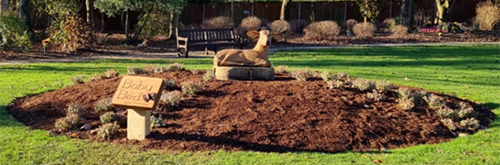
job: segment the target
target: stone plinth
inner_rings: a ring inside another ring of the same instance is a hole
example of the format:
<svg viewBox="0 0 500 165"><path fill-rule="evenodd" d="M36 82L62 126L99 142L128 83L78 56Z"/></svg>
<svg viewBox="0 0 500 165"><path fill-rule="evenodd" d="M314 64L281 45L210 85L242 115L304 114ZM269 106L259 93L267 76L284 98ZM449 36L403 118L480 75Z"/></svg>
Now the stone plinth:
<svg viewBox="0 0 500 165"><path fill-rule="evenodd" d="M236 80L274 80L274 68L270 67L249 67L229 66L220 66L215 68L215 75L216 79L221 80L227 80L231 79Z"/></svg>
<svg viewBox="0 0 500 165"><path fill-rule="evenodd" d="M127 139L143 140L150 132L150 119L151 111L149 110L128 109L127 110Z"/></svg>

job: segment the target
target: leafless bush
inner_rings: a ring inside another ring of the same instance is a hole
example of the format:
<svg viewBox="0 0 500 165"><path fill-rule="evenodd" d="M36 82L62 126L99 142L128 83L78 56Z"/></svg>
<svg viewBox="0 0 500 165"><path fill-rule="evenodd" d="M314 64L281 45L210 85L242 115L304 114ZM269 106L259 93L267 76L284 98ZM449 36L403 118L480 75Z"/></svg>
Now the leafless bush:
<svg viewBox="0 0 500 165"><path fill-rule="evenodd" d="M369 38L373 37L373 35L376 30L375 24L367 22L365 23L360 23L356 24L353 28L353 32L355 33L358 38Z"/></svg>
<svg viewBox="0 0 500 165"><path fill-rule="evenodd" d="M352 28L357 24L359 24L357 23L359 22L354 19L348 19L345 24L346 30L352 31L353 30Z"/></svg>
<svg viewBox="0 0 500 165"><path fill-rule="evenodd" d="M492 30L495 24L496 25L500 20L500 7L496 5L489 1L479 3L476 7L476 20L479 24L479 29L482 30Z"/></svg>
<svg viewBox="0 0 500 165"><path fill-rule="evenodd" d="M306 24L308 24L306 20L301 19L299 20L298 19L290 21L290 24L291 30L293 33L297 33L298 34L303 33L304 28L308 25Z"/></svg>
<svg viewBox="0 0 500 165"><path fill-rule="evenodd" d="M208 29L229 28L232 28L234 25L234 23L231 18L224 16L219 16L217 17L209 18L203 22L202 27Z"/></svg>
<svg viewBox="0 0 500 165"><path fill-rule="evenodd" d="M319 40L331 40L336 38L340 32L340 28L336 22L332 21L319 21L321 22L316 22L309 25L304 29L306 39Z"/></svg>
<svg viewBox="0 0 500 165"><path fill-rule="evenodd" d="M276 20L269 24L270 29L273 34L278 34L283 33L287 31L289 31L291 30L291 26L290 25L287 21L283 20Z"/></svg>
<svg viewBox="0 0 500 165"><path fill-rule="evenodd" d="M251 17L247 17L242 20L240 26L244 29L248 31L249 30L256 30L260 29L262 20L257 17L253 16Z"/></svg>
<svg viewBox="0 0 500 165"><path fill-rule="evenodd" d="M391 36L394 37L399 38L406 37L408 33L408 28L406 26L402 25L398 25L393 28Z"/></svg>

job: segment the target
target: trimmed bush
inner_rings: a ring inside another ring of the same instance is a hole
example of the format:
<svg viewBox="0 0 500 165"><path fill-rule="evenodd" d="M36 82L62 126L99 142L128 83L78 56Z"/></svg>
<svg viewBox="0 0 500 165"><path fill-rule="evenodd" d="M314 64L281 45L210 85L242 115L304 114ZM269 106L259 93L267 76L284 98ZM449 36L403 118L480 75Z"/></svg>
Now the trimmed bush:
<svg viewBox="0 0 500 165"><path fill-rule="evenodd" d="M219 17L215 17L207 19L202 23L202 27L206 29L213 29L228 28L232 28L234 25L234 23L230 17L222 16L217 16Z"/></svg>
<svg viewBox="0 0 500 165"><path fill-rule="evenodd" d="M353 31L356 36L356 37L364 39L371 38L372 38L376 30L376 26L372 23L366 22L368 23L360 23L356 24L353 28Z"/></svg>
<svg viewBox="0 0 500 165"><path fill-rule="evenodd" d="M406 26L402 25L398 25L396 26L392 29L392 33L391 35L392 37L401 38L406 37L408 34L408 28Z"/></svg>
<svg viewBox="0 0 500 165"><path fill-rule="evenodd" d="M170 92L165 92L161 95L160 100L168 106L175 107L177 107L179 104L182 97L181 94L181 92L177 91L174 91Z"/></svg>
<svg viewBox="0 0 500 165"><path fill-rule="evenodd" d="M79 116L75 114L69 114L70 115L66 115L68 116L56 120L55 125L55 129L59 131L68 131L76 128L77 125L79 120Z"/></svg>
<svg viewBox="0 0 500 165"><path fill-rule="evenodd" d="M280 34L291 31L291 27L289 23L287 21L283 20L276 20L269 24L269 26L271 30L272 34Z"/></svg>
<svg viewBox="0 0 500 165"><path fill-rule="evenodd" d="M202 91L203 91L203 84L198 82L192 81L189 81L181 83L183 84L181 88L183 93L184 94L189 96L193 96Z"/></svg>
<svg viewBox="0 0 500 165"><path fill-rule="evenodd" d="M332 21L319 21L321 22L316 22L308 25L304 30L305 34L304 36L306 39L315 40L332 40L336 38L340 32L340 28L336 22Z"/></svg>
<svg viewBox="0 0 500 165"><path fill-rule="evenodd" d="M345 24L346 31L347 30L348 30L352 32L353 29L352 29L357 23L358 25L358 21L357 21L354 19L348 19Z"/></svg>
<svg viewBox="0 0 500 165"><path fill-rule="evenodd" d="M240 25L243 29L247 31L254 30L259 30L261 28L261 24L262 20L257 17L253 16L249 17L247 17L242 20Z"/></svg>
<svg viewBox="0 0 500 165"><path fill-rule="evenodd" d="M120 127L116 122L114 123L108 123L100 126L97 130L97 135L102 137L103 138L109 137L114 134L118 132L120 128Z"/></svg>
<svg viewBox="0 0 500 165"><path fill-rule="evenodd" d="M307 22L306 20L301 20L303 19L297 20L298 19L294 20L293 20L289 22L290 26L291 32L299 34L303 33L304 28L306 27L308 23Z"/></svg>
<svg viewBox="0 0 500 165"><path fill-rule="evenodd" d="M112 98L105 98L100 100L95 103L94 108L95 112L102 112L112 110L113 108L111 104L112 100Z"/></svg>
<svg viewBox="0 0 500 165"><path fill-rule="evenodd" d="M396 27L396 22L394 18L386 18L383 22L384 27L389 29L390 30L391 30Z"/></svg>
<svg viewBox="0 0 500 165"><path fill-rule="evenodd" d="M477 3L476 10L476 19L475 19L479 25L479 29L482 30L492 30L495 25L500 21L500 7L496 5L489 1L485 1L478 4Z"/></svg>

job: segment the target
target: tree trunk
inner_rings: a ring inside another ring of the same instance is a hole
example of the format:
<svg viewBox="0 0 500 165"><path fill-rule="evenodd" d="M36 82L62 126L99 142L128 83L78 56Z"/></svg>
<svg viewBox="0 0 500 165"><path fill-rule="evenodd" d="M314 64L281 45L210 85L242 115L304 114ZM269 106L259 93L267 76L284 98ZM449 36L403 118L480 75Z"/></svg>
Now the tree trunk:
<svg viewBox="0 0 500 165"><path fill-rule="evenodd" d="M455 0L452 1L450 6L450 0L435 0L436 10L436 18L435 22L439 24L442 24L443 21L447 21L447 18L452 8L455 3Z"/></svg>
<svg viewBox="0 0 500 165"><path fill-rule="evenodd" d="M143 25L138 25L140 26L136 28L136 31L132 39L133 41L137 41L139 36L139 35L149 19L150 15L150 14L152 11L154 7L154 5L152 5L147 14L145 19L142 24Z"/></svg>
<svg viewBox="0 0 500 165"><path fill-rule="evenodd" d="M9 4L9 0L0 0L0 15L4 12L8 10Z"/></svg>
<svg viewBox="0 0 500 165"><path fill-rule="evenodd" d="M88 24L92 25L93 23L93 0L86 0L86 10L87 18L86 20Z"/></svg>
<svg viewBox="0 0 500 165"><path fill-rule="evenodd" d="M30 1L26 0L20 0L19 3L19 11L18 15L20 19L25 18L26 18L27 12L29 11L28 8L28 2Z"/></svg>
<svg viewBox="0 0 500 165"><path fill-rule="evenodd" d="M171 39L176 39L177 34L176 33L176 28L178 27L179 21L179 14L174 12L173 10L172 13L170 15L170 21L168 38Z"/></svg>
<svg viewBox="0 0 500 165"><path fill-rule="evenodd" d="M402 0L401 6L400 23L400 24L405 26L411 29L412 25L412 8L413 0Z"/></svg>
<svg viewBox="0 0 500 165"><path fill-rule="evenodd" d="M285 20L285 11L287 4L292 0L282 0L282 3L280 15L280 20Z"/></svg>

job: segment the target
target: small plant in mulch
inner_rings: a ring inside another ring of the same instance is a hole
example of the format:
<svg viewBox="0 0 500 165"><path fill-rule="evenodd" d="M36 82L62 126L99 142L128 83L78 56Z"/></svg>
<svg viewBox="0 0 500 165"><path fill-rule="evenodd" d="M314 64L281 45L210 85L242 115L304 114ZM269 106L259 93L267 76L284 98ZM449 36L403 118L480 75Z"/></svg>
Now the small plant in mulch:
<svg viewBox="0 0 500 165"><path fill-rule="evenodd" d="M413 109L415 105L414 101L411 99L404 99L400 98L399 100L398 98L398 104L403 110L407 111Z"/></svg>
<svg viewBox="0 0 500 165"><path fill-rule="evenodd" d="M345 83L343 81L336 79L328 81L327 80L327 85L329 89L337 89L344 90L345 88Z"/></svg>
<svg viewBox="0 0 500 165"><path fill-rule="evenodd" d="M109 78L117 77L119 76L119 72L114 70L115 69L110 69L103 73L104 77Z"/></svg>
<svg viewBox="0 0 500 165"><path fill-rule="evenodd" d="M335 77L336 75L331 72L327 71L329 70L325 70L320 74L322 75L320 75L323 80L325 81L329 81L334 79L337 77Z"/></svg>
<svg viewBox="0 0 500 165"><path fill-rule="evenodd" d="M206 82L215 80L215 72L212 70L206 70L205 74L203 76L203 80Z"/></svg>
<svg viewBox="0 0 500 165"><path fill-rule="evenodd" d="M284 65L280 65L276 67L275 68L275 73L288 73L289 72L288 68L289 67Z"/></svg>
<svg viewBox="0 0 500 165"><path fill-rule="evenodd" d="M167 126L166 125L164 121L163 122L162 115L160 114L158 114L158 118L156 115L151 115L150 118L150 128L159 127Z"/></svg>
<svg viewBox="0 0 500 165"><path fill-rule="evenodd" d="M179 104L182 97L182 93L179 91L172 91L170 92L165 92L161 95L160 99L165 105L173 107L177 107Z"/></svg>
<svg viewBox="0 0 500 165"><path fill-rule="evenodd" d="M67 111L67 115L74 114L78 116L78 117L82 117L83 116L85 112L83 108L80 104L72 103L71 103L66 106L68 106Z"/></svg>
<svg viewBox="0 0 500 165"><path fill-rule="evenodd" d="M195 75L201 72L199 71L201 70L196 69L191 69L190 72Z"/></svg>
<svg viewBox="0 0 500 165"><path fill-rule="evenodd" d="M118 122L113 122L115 123L109 123L101 125L96 131L98 136L103 137L101 138L106 138L111 136L119 131L120 127L117 123Z"/></svg>
<svg viewBox="0 0 500 165"><path fill-rule="evenodd" d="M165 79L163 80L165 84L165 90L169 90L173 89L177 87L177 85L175 81L176 80L170 79Z"/></svg>
<svg viewBox="0 0 500 165"><path fill-rule="evenodd" d="M306 68L302 70L301 69L295 70L292 72L292 76L298 80L301 81L307 81L308 78L311 77L311 74L309 70L307 69L309 68Z"/></svg>
<svg viewBox="0 0 500 165"><path fill-rule="evenodd" d="M380 93L375 89L373 89L371 93L369 93L371 92L367 93L367 98L370 99L371 99L377 102L380 101L381 101L386 99L386 97L384 93Z"/></svg>
<svg viewBox="0 0 500 165"><path fill-rule="evenodd" d="M164 67L155 65L147 65L149 66L145 66L143 69L144 73L163 73L167 71L168 70Z"/></svg>
<svg viewBox="0 0 500 165"><path fill-rule="evenodd" d="M398 93L398 96L400 99L413 100L415 99L412 97L412 90L411 90L407 88L399 88L396 92Z"/></svg>
<svg viewBox="0 0 500 165"><path fill-rule="evenodd" d="M171 63L167 68L167 70L172 71L178 71L185 70L185 68L184 64L180 63Z"/></svg>
<svg viewBox="0 0 500 165"><path fill-rule="evenodd" d="M141 68L134 66L130 66L132 67L127 67L127 74L130 75L137 75L145 73L143 72L145 71Z"/></svg>
<svg viewBox="0 0 500 165"><path fill-rule="evenodd" d="M77 125L80 118L77 114L68 114L67 116L56 120L55 125L55 129L59 131L68 131L76 128Z"/></svg>
<svg viewBox="0 0 500 165"><path fill-rule="evenodd" d="M446 107L446 101L441 98L438 96L434 94L430 94L429 96L423 98L427 103L430 108L436 110L443 109L443 107Z"/></svg>
<svg viewBox="0 0 500 165"><path fill-rule="evenodd" d="M480 125L479 126L479 121L477 119L473 118L467 118L469 119L465 119L461 121L460 122L460 126L465 127L471 129L478 129Z"/></svg>
<svg viewBox="0 0 500 165"><path fill-rule="evenodd" d="M437 115L442 118L444 118L455 119L457 116L456 112L454 110L447 107L444 107L436 111Z"/></svg>
<svg viewBox="0 0 500 165"><path fill-rule="evenodd" d="M458 117L460 118L464 118L471 117L473 113L474 109L468 104L464 102L460 102L459 104L458 111Z"/></svg>
<svg viewBox="0 0 500 165"><path fill-rule="evenodd" d="M105 98L103 99L102 99L98 101L94 104L94 108L95 112L101 112L108 111L113 109L113 108L112 104L111 106L112 98Z"/></svg>
<svg viewBox="0 0 500 165"><path fill-rule="evenodd" d="M78 75L76 76L71 78L71 82L74 84L80 84L86 82L84 80L84 76L80 75Z"/></svg>
<svg viewBox="0 0 500 165"><path fill-rule="evenodd" d="M441 121L443 124L444 125L450 130L453 131L457 129L457 128L454 121L452 119L446 118L445 119L441 119Z"/></svg>
<svg viewBox="0 0 500 165"><path fill-rule="evenodd" d="M188 96L193 96L202 91L203 91L203 84L199 82L191 81L187 81L182 83L183 84L181 88L182 89L182 93Z"/></svg>
<svg viewBox="0 0 500 165"><path fill-rule="evenodd" d="M384 93L386 93L388 90L395 89L395 86L389 81L376 81L375 84L376 89L381 92Z"/></svg>
<svg viewBox="0 0 500 165"><path fill-rule="evenodd" d="M361 91L369 91L375 88L375 84L373 82L366 80L362 78L358 78L360 79L354 79L356 80L352 81L354 89L355 88L356 88Z"/></svg>
<svg viewBox="0 0 500 165"><path fill-rule="evenodd" d="M349 78L349 74L345 72L338 72L336 75L337 78L344 79L348 79Z"/></svg>
<svg viewBox="0 0 500 165"><path fill-rule="evenodd" d="M116 122L121 123L121 117L117 114L113 112L106 112L106 113L100 116L100 118L101 122L105 124L108 123Z"/></svg>

